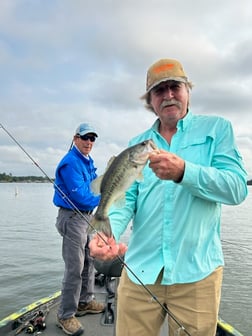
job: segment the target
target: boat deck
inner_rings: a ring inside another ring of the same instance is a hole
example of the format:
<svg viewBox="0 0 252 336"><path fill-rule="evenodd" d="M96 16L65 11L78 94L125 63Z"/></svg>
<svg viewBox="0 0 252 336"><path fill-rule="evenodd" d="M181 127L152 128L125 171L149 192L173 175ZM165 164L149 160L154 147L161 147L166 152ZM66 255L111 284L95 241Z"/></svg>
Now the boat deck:
<svg viewBox="0 0 252 336"><path fill-rule="evenodd" d="M103 325L102 317L103 319L103 314L90 314L82 317L78 317L78 319L84 327L84 336L110 336L114 335L114 324L107 325ZM56 322L57 306L50 310L50 312L47 316L46 321L47 328L41 333L41 336L56 336L60 335L62 336L66 334L60 329L56 326ZM106 301L105 300L105 294L98 295L97 293L96 299L102 302ZM24 336L28 334L23 333Z"/></svg>
<svg viewBox="0 0 252 336"><path fill-rule="evenodd" d="M60 292L53 294L53 295L35 302L28 306L9 316L0 322L0 336L11 336L18 335L23 336L29 334L27 329L29 323L32 319L39 311L43 311L45 314L45 322L46 328L43 330L35 329L35 331L30 334L36 336L40 335L43 336L62 336L66 334L56 325L56 318L60 296ZM113 294L117 285L117 277L111 282L109 283L109 287L96 285L96 290L95 292L96 300L102 302L106 303L106 307L112 308L101 314L89 314L78 318L84 328L84 336L115 336L116 309L115 310L116 302L116 297L112 295L108 296L108 291ZM231 326L220 319L219 318L218 327L216 332L216 336L244 336ZM168 323L165 323L160 333L160 336L168 336Z"/></svg>
<svg viewBox="0 0 252 336"><path fill-rule="evenodd" d="M110 324L104 324L104 314L89 314L78 318L84 328L84 336L114 336L114 323ZM51 336L66 335L56 324L56 320L57 312L59 301L59 297L52 301L48 303L41 306L43 310L49 309L49 311L45 318L46 328L40 331L36 331L30 335L36 336L38 335L45 336ZM27 328L29 317L27 322L23 324L23 330L17 333L18 328L14 330L11 329L17 325L9 323L5 328L0 328L0 336L27 335ZM104 302L106 301L107 294L104 288L98 288L95 295L97 301ZM111 307L115 313L114 304Z"/></svg>

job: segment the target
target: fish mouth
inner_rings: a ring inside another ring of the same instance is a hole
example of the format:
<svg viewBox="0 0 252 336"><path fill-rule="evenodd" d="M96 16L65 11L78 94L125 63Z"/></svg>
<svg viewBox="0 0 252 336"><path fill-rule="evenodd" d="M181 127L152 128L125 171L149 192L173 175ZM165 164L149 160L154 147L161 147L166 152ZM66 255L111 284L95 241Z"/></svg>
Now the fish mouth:
<svg viewBox="0 0 252 336"><path fill-rule="evenodd" d="M155 150L157 151L158 149L152 139L149 139L144 141L140 144L138 145L144 146L141 152L136 153L132 153L130 160L135 163L140 164L145 164L147 160L148 160L151 153Z"/></svg>
<svg viewBox="0 0 252 336"><path fill-rule="evenodd" d="M148 149L151 150L149 151L158 150L158 148L152 139L149 139L148 142Z"/></svg>

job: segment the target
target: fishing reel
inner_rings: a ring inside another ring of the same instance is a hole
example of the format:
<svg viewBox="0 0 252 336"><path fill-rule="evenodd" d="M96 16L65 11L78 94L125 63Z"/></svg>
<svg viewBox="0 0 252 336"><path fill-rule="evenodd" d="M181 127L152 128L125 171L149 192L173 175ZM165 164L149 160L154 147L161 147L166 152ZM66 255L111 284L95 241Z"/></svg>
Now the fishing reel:
<svg viewBox="0 0 252 336"><path fill-rule="evenodd" d="M25 332L29 334L32 334L37 331L41 331L45 329L46 327L45 320L45 316L43 312L41 311L39 311L37 315L32 319L28 322L30 323L26 326L26 328Z"/></svg>

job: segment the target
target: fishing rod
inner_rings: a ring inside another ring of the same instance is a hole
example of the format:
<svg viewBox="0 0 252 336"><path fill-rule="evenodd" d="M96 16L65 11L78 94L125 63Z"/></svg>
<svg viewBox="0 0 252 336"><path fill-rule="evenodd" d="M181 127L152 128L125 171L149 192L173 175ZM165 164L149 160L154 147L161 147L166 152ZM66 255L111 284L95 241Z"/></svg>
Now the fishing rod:
<svg viewBox="0 0 252 336"><path fill-rule="evenodd" d="M72 208L72 209L85 219L87 218L84 215L69 198L53 180L37 162L33 158L25 149L7 129L0 123L0 128L2 128L6 133L17 145L35 165L55 188L59 192ZM117 258L121 263L135 278L145 290L158 305L171 317L178 326L188 336L192 336L181 323L177 319L173 313L172 313L165 304L162 304L155 294L147 287L132 269L128 266L120 255L116 255ZM105 239L95 228L88 220L88 224L104 243L110 247Z"/></svg>
<svg viewBox="0 0 252 336"><path fill-rule="evenodd" d="M72 210L76 211L78 214L84 218L85 218L84 214L82 213L70 199L61 189L61 188L57 186L57 185L49 176L40 166L33 158L24 148L14 137L0 122L0 128L2 128L8 135L18 146L28 157L35 165L53 185L57 190L63 197L66 202L72 207ZM91 223L88 223L91 228L98 234L98 232L95 228ZM101 239L103 238L101 237L100 237Z"/></svg>
<svg viewBox="0 0 252 336"><path fill-rule="evenodd" d="M159 299L157 297L142 281L132 270L124 261L121 256L117 255L117 258L123 265L135 278L140 284L149 294L154 301L170 316L179 327L182 331L183 330L186 335L191 336L191 335L186 329L177 319L174 314L170 311L166 304L161 303Z"/></svg>

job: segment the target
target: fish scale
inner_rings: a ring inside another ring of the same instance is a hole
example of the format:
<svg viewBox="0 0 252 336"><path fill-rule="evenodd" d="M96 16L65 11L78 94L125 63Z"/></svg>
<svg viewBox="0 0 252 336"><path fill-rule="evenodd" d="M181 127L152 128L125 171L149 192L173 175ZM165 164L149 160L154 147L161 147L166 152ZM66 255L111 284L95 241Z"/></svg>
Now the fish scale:
<svg viewBox="0 0 252 336"><path fill-rule="evenodd" d="M123 151L109 164L105 174L97 179L99 184L100 185L95 188L100 190L101 196L101 200L96 212L91 222L92 228L105 234L110 237L112 233L108 215L109 210L112 205L117 205L119 200L123 199L126 191L131 185L140 175L149 158L150 153L158 149L151 139L149 139L128 148Z"/></svg>

